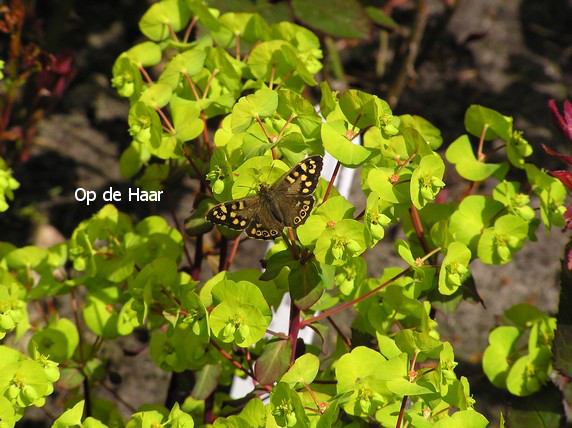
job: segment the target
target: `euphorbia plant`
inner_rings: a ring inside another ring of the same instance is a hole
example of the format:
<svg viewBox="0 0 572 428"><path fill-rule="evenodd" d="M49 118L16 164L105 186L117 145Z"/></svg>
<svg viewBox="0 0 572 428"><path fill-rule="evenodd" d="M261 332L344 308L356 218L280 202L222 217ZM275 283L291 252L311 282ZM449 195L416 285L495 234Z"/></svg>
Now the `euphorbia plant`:
<svg viewBox="0 0 572 428"><path fill-rule="evenodd" d="M133 409L126 426L175 425L326 427L370 424L381 426L450 427L485 427L488 420L475 410L467 378L456 376L453 346L440 339L434 308L453 310L463 298L480 299L469 269L475 259L491 265L510 262L543 220L546 229L562 222L562 184L525 160L533 150L514 127L511 118L481 106L470 106L464 119L467 133L448 146L445 157L468 182L466 192L448 200L443 193L446 164L438 150L442 143L440 131L420 116L395 115L383 99L354 89L339 95L322 82L319 115L303 89L317 85L321 51L317 37L308 30L288 22L270 24L257 14L220 13L199 1L163 1L153 4L139 23L148 40L122 54L115 63L112 83L131 104L128 121L133 141L118 163L123 174L145 190L166 189L186 173L195 180L195 208L183 229L176 217L172 228L162 217L150 216L136 223L110 204L77 227L68 242L48 248L0 246L0 275L11 288L2 298L2 314L11 347L1 347L0 405L12 412L2 420L10 425L31 405L41 406L57 378L54 368L59 364L62 379L54 386L64 388L69 409L55 425L113 426L126 424L112 403L98 397L98 386L110 389L102 345L141 327L151 332L149 355L161 369L174 373L193 372L195 383L181 402L165 407L153 396L145 406ZM232 261L242 256L240 232L216 226L204 218L215 203L256 195L262 184L270 185L308 155L321 156L327 152L337 160L333 175L320 180L314 195L315 205L303 226L284 229L260 266L232 271ZM400 266L385 266L380 278L369 277L364 253L383 243L386 226L400 223L407 239L395 241L395 249L404 261ZM359 169L365 203L357 207L339 194L333 184L341 167ZM540 221L517 183L503 180L509 168L523 168L542 202ZM27 316L25 301L49 302L69 295L72 301L72 316L55 311ZM288 333L268 331L274 310L287 292L292 300ZM351 307L356 311L351 327L364 338L356 347L330 317ZM252 379L252 393L233 401L226 392L235 375ZM338 331L335 351L326 353L327 318ZM319 332L318 344L305 344L297 336L304 326ZM478 194L479 182L490 179L498 182L492 194ZM32 330L28 357L16 349L27 330ZM550 352L550 331L546 326L542 354ZM491 152L499 151L498 163L487 162ZM505 152L488 142L504 140ZM477 154L473 151L471 137L478 139ZM351 142L361 135L362 145Z"/></svg>

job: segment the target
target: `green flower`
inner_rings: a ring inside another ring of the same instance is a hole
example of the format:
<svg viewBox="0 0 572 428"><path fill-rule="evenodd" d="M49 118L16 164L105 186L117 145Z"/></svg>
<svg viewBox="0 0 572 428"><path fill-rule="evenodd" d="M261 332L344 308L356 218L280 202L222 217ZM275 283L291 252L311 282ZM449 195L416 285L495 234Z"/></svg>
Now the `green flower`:
<svg viewBox="0 0 572 428"><path fill-rule="evenodd" d="M432 154L423 157L420 162L419 166L416 168L411 177L411 184L410 188L411 200L416 208L421 209L426 203L435 199L440 190L446 185L442 180L444 173L445 166L439 155Z"/></svg>

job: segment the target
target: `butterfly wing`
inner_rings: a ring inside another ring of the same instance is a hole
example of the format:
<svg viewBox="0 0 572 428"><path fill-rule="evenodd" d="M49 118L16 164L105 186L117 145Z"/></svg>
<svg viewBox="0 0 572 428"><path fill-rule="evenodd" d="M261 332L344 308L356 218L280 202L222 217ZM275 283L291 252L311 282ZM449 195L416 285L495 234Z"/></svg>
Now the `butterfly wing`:
<svg viewBox="0 0 572 428"><path fill-rule="evenodd" d="M317 187L323 165L323 158L317 155L306 158L293 167L289 172L282 177L271 187L270 191L290 195L310 196Z"/></svg>
<svg viewBox="0 0 572 428"><path fill-rule="evenodd" d="M245 229L251 222L257 213L259 206L259 202L257 197L247 197L221 203L211 208L206 215L206 220L213 223L225 226L232 229L239 230Z"/></svg>
<svg viewBox="0 0 572 428"><path fill-rule="evenodd" d="M312 194L315 190L318 184L323 164L323 158L320 156L312 156L305 159L296 165L276 183L271 188L272 198L278 209L282 214L284 226L291 227L297 227L304 223L314 205L315 200Z"/></svg>
<svg viewBox="0 0 572 428"><path fill-rule="evenodd" d="M246 228L245 231L248 236L256 239L269 240L275 239L281 235L284 226L280 221L276 220L267 207L261 206L257 213L253 217L251 221Z"/></svg>

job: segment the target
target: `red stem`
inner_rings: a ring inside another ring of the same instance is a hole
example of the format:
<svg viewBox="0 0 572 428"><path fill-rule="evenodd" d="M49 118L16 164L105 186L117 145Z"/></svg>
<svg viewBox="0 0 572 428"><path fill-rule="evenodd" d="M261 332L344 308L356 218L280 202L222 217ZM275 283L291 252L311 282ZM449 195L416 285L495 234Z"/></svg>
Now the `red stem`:
<svg viewBox="0 0 572 428"><path fill-rule="evenodd" d="M273 83L275 72L275 65L273 64L271 68L271 72L269 84L269 89L272 89L273 87Z"/></svg>
<svg viewBox="0 0 572 428"><path fill-rule="evenodd" d="M483 147L485 135L488 128L488 124L484 124L483 127L479 142L478 150L477 155L477 160L481 161L484 158L483 153Z"/></svg>
<svg viewBox="0 0 572 428"><path fill-rule="evenodd" d="M218 345L215 341L211 339L210 344L216 348L221 354L225 358L229 361L236 367L240 370L244 372L247 376L251 377L254 381L258 382L255 377L254 374L245 369L241 364L237 361L228 353ZM268 392L272 392L272 388L268 385L262 385Z"/></svg>
<svg viewBox="0 0 572 428"><path fill-rule="evenodd" d="M328 198L332 188L337 175L342 164L338 161L336 165L333 173L324 196L322 204L326 202Z"/></svg>
<svg viewBox="0 0 572 428"><path fill-rule="evenodd" d="M286 128L290 123L297 115L294 113L293 112L282 128L278 136L277 141L280 141L286 129Z"/></svg>
<svg viewBox="0 0 572 428"><path fill-rule="evenodd" d="M237 252L238 247L240 242L240 236L238 236L234 241L230 254L227 260L224 265L224 269L222 270L228 270L230 267Z"/></svg>
<svg viewBox="0 0 572 428"><path fill-rule="evenodd" d="M166 192L167 197L167 201L168 207L174 222L177 229L181 235L183 240L183 248L186 259L189 267L193 266L192 260L188 248L187 236L184 230L182 229L177 217L175 211L173 207L172 200L170 192Z"/></svg>
<svg viewBox="0 0 572 428"><path fill-rule="evenodd" d="M144 67L140 66L139 69L143 76L147 82L148 83L153 83L153 81L147 72Z"/></svg>
<svg viewBox="0 0 572 428"><path fill-rule="evenodd" d="M396 424L396 428L400 428L401 427L401 423L404 415L405 408L407 401L408 397L409 396L405 395L402 400L399 416ZM415 368L416 361L418 354L416 351L410 365L410 372L412 372ZM410 379L410 383L414 380Z"/></svg>
<svg viewBox="0 0 572 428"><path fill-rule="evenodd" d="M172 28L171 25L167 23L167 27L171 36L175 42L179 42L179 40L176 34Z"/></svg>
<svg viewBox="0 0 572 428"><path fill-rule="evenodd" d="M379 291L392 283L403 276L410 272L412 268L410 266L404 270L376 288L353 300L345 303L339 306L335 307L320 314L314 317L305 320L300 323L300 329L312 323L332 315L338 312L356 304L375 294Z"/></svg>
<svg viewBox="0 0 572 428"><path fill-rule="evenodd" d="M198 20L198 17L196 16L195 15L187 28L187 29L185 32L183 40L184 43L187 43L190 36L192 30L196 24Z"/></svg>
<svg viewBox="0 0 572 428"><path fill-rule="evenodd" d="M220 70L219 69L215 69L211 75L210 75L204 90L203 97L201 98L205 99L207 96L208 92L210 88L211 83L213 79Z"/></svg>
<svg viewBox="0 0 572 428"><path fill-rule="evenodd" d="M296 351L298 334L301 327L300 316L300 310L295 304L292 299L290 309L289 332L289 337L291 341L291 348L292 352L290 360L290 364L293 364L296 358Z"/></svg>
<svg viewBox="0 0 572 428"><path fill-rule="evenodd" d="M160 108L156 108L157 113L158 113L172 134L175 134L176 132L169 120L164 113Z"/></svg>
<svg viewBox="0 0 572 428"><path fill-rule="evenodd" d="M327 318L343 341L350 350L351 348L351 342L344 334L339 327L329 315Z"/></svg>
<svg viewBox="0 0 572 428"><path fill-rule="evenodd" d="M425 253L429 253L430 249L425 235L423 227L421 223L418 211L416 207L412 206L409 211L412 222L416 235L418 238Z"/></svg>

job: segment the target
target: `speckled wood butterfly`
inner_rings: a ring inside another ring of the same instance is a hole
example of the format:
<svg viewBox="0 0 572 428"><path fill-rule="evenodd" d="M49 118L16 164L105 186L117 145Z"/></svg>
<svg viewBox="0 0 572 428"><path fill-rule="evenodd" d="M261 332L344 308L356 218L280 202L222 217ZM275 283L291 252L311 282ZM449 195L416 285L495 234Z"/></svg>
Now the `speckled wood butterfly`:
<svg viewBox="0 0 572 428"><path fill-rule="evenodd" d="M248 236L257 239L270 240L280 236L284 227L297 227L305 222L315 202L312 194L317 186L323 164L322 156L311 156L300 162L270 186L261 183L258 195L229 201L216 205L207 212L206 217L208 221L238 230L244 230Z"/></svg>

